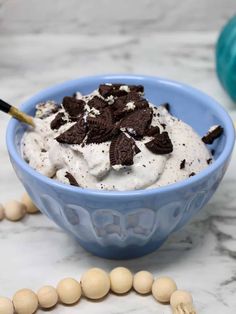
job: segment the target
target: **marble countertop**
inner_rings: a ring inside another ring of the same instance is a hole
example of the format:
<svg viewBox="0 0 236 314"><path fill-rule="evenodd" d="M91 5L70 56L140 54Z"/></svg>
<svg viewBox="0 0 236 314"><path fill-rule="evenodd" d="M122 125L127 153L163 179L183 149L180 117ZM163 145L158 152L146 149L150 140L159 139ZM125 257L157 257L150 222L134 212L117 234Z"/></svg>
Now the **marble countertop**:
<svg viewBox="0 0 236 314"><path fill-rule="evenodd" d="M234 153L230 167L217 192L208 205L183 229L169 238L159 251L139 259L119 262L106 260L92 256L81 248L52 222L42 215L28 216L18 223L4 221L0 222L0 295L11 297L18 288L27 287L36 290L45 284L55 285L62 278L68 276L79 278L83 271L93 266L101 267L108 271L118 265L128 266L133 272L144 268L158 275L168 275L174 278L180 288L190 290L193 295L198 313L205 314L233 314L236 310L236 196L235 192L236 176L236 153ZM131 73L157 75L179 80L201 89L215 98L228 109L234 120L236 119L236 107L223 91L216 78L214 67L214 46L217 36L215 32L185 32L163 33L139 36L123 35L119 34L89 35L21 34L8 36L0 35L1 44L0 57L0 82L1 98L17 105L39 90L58 82L86 75L105 73ZM67 308L60 305L49 313L110 313L114 314L131 313L139 314L154 313L171 314L169 306L159 304L153 300L152 296L141 297L132 292L127 296L119 297L111 294L102 302L89 302L83 299L77 306ZM23 189L15 175L9 161L5 144L4 136L8 118L0 113L0 202L4 202L12 198L19 198Z"/></svg>

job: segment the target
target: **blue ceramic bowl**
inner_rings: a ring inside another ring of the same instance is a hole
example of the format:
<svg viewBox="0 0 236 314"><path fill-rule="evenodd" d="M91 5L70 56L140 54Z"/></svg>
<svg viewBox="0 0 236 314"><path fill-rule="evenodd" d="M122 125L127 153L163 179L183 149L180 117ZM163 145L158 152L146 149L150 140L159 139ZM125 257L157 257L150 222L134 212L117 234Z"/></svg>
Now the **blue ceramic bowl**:
<svg viewBox="0 0 236 314"><path fill-rule="evenodd" d="M224 128L224 133L222 137L216 140L209 148L215 150L215 162L200 173L184 181L156 189L121 192L105 191L79 188L59 183L42 175L35 171L22 159L20 151L20 143L26 127L14 119L10 121L7 131L7 145L11 161L17 175L39 209L62 228L77 238L82 247L98 256L116 259L132 258L142 256L155 250L165 241L170 234L184 226L208 201L214 193L220 182L228 166L235 139L234 129L231 119L225 111L216 101L197 90L179 83L155 77L128 75L106 75L82 78L66 82L44 90L32 97L22 105L21 109L29 114L34 115L36 103L51 99L61 101L63 96L73 94L76 90L86 94L97 88L100 83L109 82L123 82L129 84L143 84L145 88L145 95L152 103L158 105L168 101L171 105L171 113L191 125L201 137L213 124L221 124Z"/></svg>

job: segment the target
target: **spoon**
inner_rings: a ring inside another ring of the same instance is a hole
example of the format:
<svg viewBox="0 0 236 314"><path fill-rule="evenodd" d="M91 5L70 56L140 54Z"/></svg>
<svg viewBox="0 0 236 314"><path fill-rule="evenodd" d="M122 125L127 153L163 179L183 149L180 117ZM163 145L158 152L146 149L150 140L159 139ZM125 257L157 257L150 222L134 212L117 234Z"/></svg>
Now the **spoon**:
<svg viewBox="0 0 236 314"><path fill-rule="evenodd" d="M7 103L1 99L0 100L0 110L8 114L22 122L32 126L34 127L35 126L34 122L33 117L32 117L21 111L17 108Z"/></svg>

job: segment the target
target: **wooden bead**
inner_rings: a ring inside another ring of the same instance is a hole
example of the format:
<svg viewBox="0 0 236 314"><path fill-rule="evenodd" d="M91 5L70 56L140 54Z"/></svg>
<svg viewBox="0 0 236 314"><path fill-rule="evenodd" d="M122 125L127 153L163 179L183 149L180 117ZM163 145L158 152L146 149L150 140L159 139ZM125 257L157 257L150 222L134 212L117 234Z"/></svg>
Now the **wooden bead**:
<svg viewBox="0 0 236 314"><path fill-rule="evenodd" d="M55 288L51 286L44 286L38 290L37 295L40 307L44 308L45 309L51 308L57 304L58 300L58 296L57 292Z"/></svg>
<svg viewBox="0 0 236 314"><path fill-rule="evenodd" d="M65 278L58 283L57 287L57 291L59 298L61 302L67 305L70 305L75 303L80 299L81 295L81 287L79 282L72 278Z"/></svg>
<svg viewBox="0 0 236 314"><path fill-rule="evenodd" d="M4 218L5 214L4 213L4 208L0 203L0 221Z"/></svg>
<svg viewBox="0 0 236 314"><path fill-rule="evenodd" d="M180 304L176 306L178 307L173 308L173 314L196 314L196 311L193 305L194 304L186 303L187 304L180 303Z"/></svg>
<svg viewBox="0 0 236 314"><path fill-rule="evenodd" d="M13 297L13 303L17 314L32 314L37 310L38 306L38 300L36 295L32 290L26 289L22 289L18 291L17 291Z"/></svg>
<svg viewBox="0 0 236 314"><path fill-rule="evenodd" d="M114 269L110 272L111 289L114 293L121 294L127 293L132 287L133 283L133 276L131 272L126 268L122 267L118 267Z"/></svg>
<svg viewBox="0 0 236 314"><path fill-rule="evenodd" d="M10 201L4 205L5 213L6 218L11 221L17 221L23 218L25 214L26 210L26 206L24 204L14 200L12 201Z"/></svg>
<svg viewBox="0 0 236 314"><path fill-rule="evenodd" d="M186 291L182 290L177 290L171 295L170 302L170 303L173 309L177 307L180 304L191 304L193 303L193 299L190 293Z"/></svg>
<svg viewBox="0 0 236 314"><path fill-rule="evenodd" d="M4 297L0 297L0 314L14 314L14 309L12 301L9 299Z"/></svg>
<svg viewBox="0 0 236 314"><path fill-rule="evenodd" d="M141 294L147 294L151 292L152 291L152 287L153 281L154 280L153 276L150 272L146 271L139 271L134 275L133 282L133 287L135 290L137 292Z"/></svg>
<svg viewBox="0 0 236 314"><path fill-rule="evenodd" d="M22 196L21 200L22 202L26 207L26 209L27 213L32 214L39 212L39 210L35 205L28 194L28 193L25 192Z"/></svg>
<svg viewBox="0 0 236 314"><path fill-rule="evenodd" d="M97 299L104 298L102 297L106 296L110 289L110 280L108 275L104 270L97 268L92 268L85 273L84 273L81 279L81 284L83 293L87 298L96 300Z"/></svg>
<svg viewBox="0 0 236 314"><path fill-rule="evenodd" d="M152 287L152 293L154 297L157 301L165 303L170 302L170 299L173 292L176 291L177 287L175 282L169 277L160 277L155 280Z"/></svg>

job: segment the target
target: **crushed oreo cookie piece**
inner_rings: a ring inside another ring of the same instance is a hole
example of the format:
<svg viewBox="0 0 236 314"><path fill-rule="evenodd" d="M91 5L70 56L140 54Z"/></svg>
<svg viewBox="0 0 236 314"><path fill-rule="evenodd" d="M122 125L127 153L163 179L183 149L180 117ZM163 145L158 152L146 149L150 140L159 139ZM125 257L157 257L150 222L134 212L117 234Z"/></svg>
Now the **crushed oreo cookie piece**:
<svg viewBox="0 0 236 314"><path fill-rule="evenodd" d="M149 108L149 104L147 100L142 98L142 99L135 101L134 104L137 109Z"/></svg>
<svg viewBox="0 0 236 314"><path fill-rule="evenodd" d="M134 92L132 91L130 92L125 96L122 97L125 98L126 102L135 101L133 102L140 100L140 99L144 99L140 93Z"/></svg>
<svg viewBox="0 0 236 314"><path fill-rule="evenodd" d="M64 115L64 113L59 112L51 122L50 125L50 127L53 131L54 129L58 129L67 122L66 121L66 120L62 118L66 117Z"/></svg>
<svg viewBox="0 0 236 314"><path fill-rule="evenodd" d="M84 110L85 103L83 100L79 99L77 99L73 97L66 96L65 98L64 96L62 103L65 110L69 115L71 117L78 117Z"/></svg>
<svg viewBox="0 0 236 314"><path fill-rule="evenodd" d="M53 101L48 101L44 103L40 103L36 105L36 110L35 117L40 119L44 119L55 113L59 110L61 106L56 103Z"/></svg>
<svg viewBox="0 0 236 314"><path fill-rule="evenodd" d="M207 159L207 163L208 165L212 163L212 158L208 158L210 159Z"/></svg>
<svg viewBox="0 0 236 314"><path fill-rule="evenodd" d="M180 164L180 169L184 169L185 167L186 161L187 160L183 159Z"/></svg>
<svg viewBox="0 0 236 314"><path fill-rule="evenodd" d="M133 165L133 158L136 152L139 152L134 140L130 137L126 136L124 133L120 133L117 137L112 140L110 147L109 155L110 157L110 162L112 166L119 165L125 166L129 166Z"/></svg>
<svg viewBox="0 0 236 314"><path fill-rule="evenodd" d="M214 156L215 152L215 150L213 148L211 151L212 156Z"/></svg>
<svg viewBox="0 0 236 314"><path fill-rule="evenodd" d="M170 107L169 103L165 103L160 106L164 107L169 113L170 111Z"/></svg>
<svg viewBox="0 0 236 314"><path fill-rule="evenodd" d="M129 88L131 92L139 93L143 94L144 92L144 86L140 85L128 85Z"/></svg>
<svg viewBox="0 0 236 314"><path fill-rule="evenodd" d="M112 139L119 131L119 129L113 123L113 118L111 108L107 107L103 109L102 108L99 115L95 117L88 117L87 120L89 132L88 131L88 136L86 142L87 144L94 143L100 143L105 142Z"/></svg>
<svg viewBox="0 0 236 314"><path fill-rule="evenodd" d="M161 126L164 128L162 129L166 129L166 124L165 123L161 123Z"/></svg>
<svg viewBox="0 0 236 314"><path fill-rule="evenodd" d="M70 185L75 186L77 186L78 188L79 184L78 183L72 174L68 172L67 171L65 176L69 181Z"/></svg>
<svg viewBox="0 0 236 314"><path fill-rule="evenodd" d="M56 137L56 140L61 143L68 144L82 144L87 132L87 126L83 118L84 117L80 117L78 121L71 127L63 133Z"/></svg>
<svg viewBox="0 0 236 314"><path fill-rule="evenodd" d="M102 97L106 98L110 96L118 97L126 95L128 92L125 90L120 90L120 86L121 88L122 84L110 84L112 85L105 84L101 84L99 87L99 92Z"/></svg>
<svg viewBox="0 0 236 314"><path fill-rule="evenodd" d="M149 150L155 154L168 154L172 152L173 150L173 146L171 141L167 132L163 132L162 134L156 135L154 139L144 145L149 149Z"/></svg>
<svg viewBox="0 0 236 314"><path fill-rule="evenodd" d="M136 138L141 138L145 135L145 130L148 129L151 123L152 117L153 112L151 108L145 108L140 110L136 110L123 118L120 123L120 127L121 129L125 129L130 135L135 137ZM129 129L130 130L132 131L130 133Z"/></svg>
<svg viewBox="0 0 236 314"><path fill-rule="evenodd" d="M118 98L116 98L116 99L113 106L115 109L119 109L120 106L125 105L129 102L133 102L137 101L141 99L140 95L136 93L130 92L130 93L124 96L122 96Z"/></svg>
<svg viewBox="0 0 236 314"><path fill-rule="evenodd" d="M134 151L135 149L135 154L137 154L141 152L141 151L137 145L135 143Z"/></svg>
<svg viewBox="0 0 236 314"><path fill-rule="evenodd" d="M206 144L211 144L213 143L215 139L219 138L222 134L223 132L223 128L219 125L217 126L213 129L212 130L210 129L206 135L202 137L202 141Z"/></svg>
<svg viewBox="0 0 236 314"><path fill-rule="evenodd" d="M99 87L99 92L102 97L106 98L110 96L119 97L125 96L126 95L131 92L138 93L142 94L144 91L144 87L141 85L136 85L118 84L101 84Z"/></svg>
<svg viewBox="0 0 236 314"><path fill-rule="evenodd" d="M100 95L105 98L106 98L111 95L112 87L111 85L103 84L100 85L98 90Z"/></svg>
<svg viewBox="0 0 236 314"><path fill-rule="evenodd" d="M89 130L88 135L86 140L86 144L90 144L93 143L97 144L111 140L112 140L119 131L119 129L114 128L112 124L108 124L106 123L101 119L95 119L92 121L91 119L89 122Z"/></svg>
<svg viewBox="0 0 236 314"><path fill-rule="evenodd" d="M114 121L113 114L113 113L110 107L107 107L100 110L100 115L95 118L98 119L103 119L103 121L107 124L113 124L113 119Z"/></svg>
<svg viewBox="0 0 236 314"><path fill-rule="evenodd" d="M197 174L195 172L191 172L189 175L189 177L195 176Z"/></svg>
<svg viewBox="0 0 236 314"><path fill-rule="evenodd" d="M114 111L114 117L116 121L118 121L128 114L136 109L138 109L138 107L136 107L136 102L141 100L141 99L140 95L136 93L131 92L125 96L120 97L116 99L112 107ZM142 107L140 106L139 106L140 108Z"/></svg>
<svg viewBox="0 0 236 314"><path fill-rule="evenodd" d="M106 107L108 104L105 100L97 96L95 96L89 100L88 103L88 105L91 109L92 107L98 110L102 110L101 109Z"/></svg>
<svg viewBox="0 0 236 314"><path fill-rule="evenodd" d="M150 128L148 129L146 129L145 134L145 136L154 137L159 134L160 134L160 128L157 126L150 126Z"/></svg>

